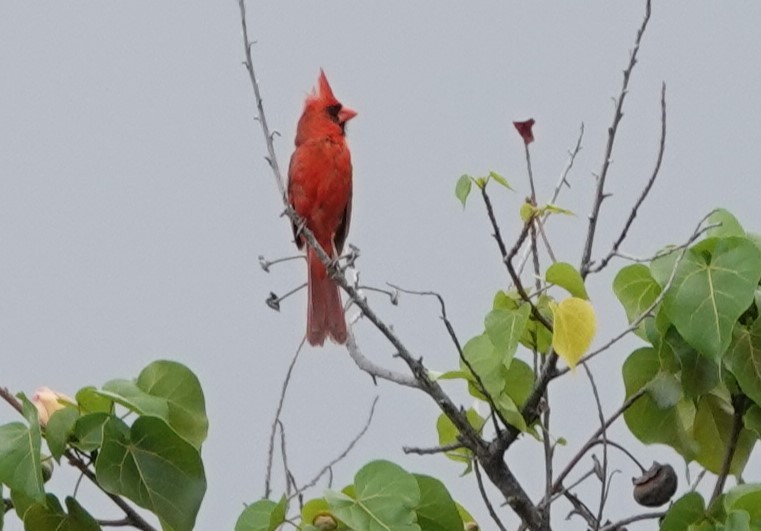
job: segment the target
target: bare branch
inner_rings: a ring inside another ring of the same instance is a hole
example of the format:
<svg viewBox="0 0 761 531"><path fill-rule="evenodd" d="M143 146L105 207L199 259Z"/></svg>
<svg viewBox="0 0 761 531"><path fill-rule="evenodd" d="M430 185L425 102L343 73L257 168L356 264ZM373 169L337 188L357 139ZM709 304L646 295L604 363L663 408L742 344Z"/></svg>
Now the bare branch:
<svg viewBox="0 0 761 531"><path fill-rule="evenodd" d="M417 291L405 289L389 283L389 286L400 292L410 294L422 296L432 296L438 299L441 310L441 318L444 323L448 333L458 352L459 358L476 380L476 384L479 390L485 397L490 406L493 414L495 432L499 434L501 430L497 422L495 417L499 418L505 426L509 425L506 418L502 415L501 411L497 408L496 403L484 384L482 378L474 368L470 362L465 356L460 342L454 330L453 326L449 320L446 313L446 306L443 298L439 293L432 291Z"/></svg>
<svg viewBox="0 0 761 531"><path fill-rule="evenodd" d="M589 220L586 240L581 260L580 271L583 278L587 276L591 262L591 256L601 205L606 196L605 189L606 178L612 161L612 154L618 128L623 116L623 108L632 72L637 62L637 57L642 38L649 22L651 13L651 0L647 0L644 19L637 33L634 47L630 52L630 58L629 63L623 74L623 81L621 90L618 96L612 124L608 130L608 138L601 171L597 177L596 195Z"/></svg>
<svg viewBox="0 0 761 531"><path fill-rule="evenodd" d="M666 514L665 510L662 512L658 512L644 513L632 516L611 524L606 525L599 531L620 531L627 525L639 521L651 519L658 519L663 518Z"/></svg>
<svg viewBox="0 0 761 531"><path fill-rule="evenodd" d="M245 65L248 72L255 98L257 109L257 120L261 126L266 143L268 153L267 160L273 171L283 202L287 205L287 199L284 181L279 168L274 148L273 135L270 131L263 108L263 102L260 91L253 64L251 52L252 43L249 38L247 26L245 0L238 0L245 54Z"/></svg>
<svg viewBox="0 0 761 531"><path fill-rule="evenodd" d="M478 462L474 462L474 470L480 494L492 519L500 531L506 531L506 529L499 518L491 503L485 490L479 467Z"/></svg>
<svg viewBox="0 0 761 531"><path fill-rule="evenodd" d="M349 327L346 347L349 354L352 359L359 368L370 375L373 379L378 378L389 381L403 386L420 389L420 385L415 378L389 370L376 364L364 356L356 342L352 329Z"/></svg>
<svg viewBox="0 0 761 531"><path fill-rule="evenodd" d="M659 173L662 162L665 149L666 133L666 86L663 82L661 94L661 130L659 146L655 167L650 178L645 186L631 211L627 220L618 238L614 243L612 248L608 255L603 258L597 266L588 268L590 273L598 272L604 268L613 257L617 255L618 251L635 219L639 209L648 195Z"/></svg>
<svg viewBox="0 0 761 531"><path fill-rule="evenodd" d="M465 448L462 443L456 442L451 444L427 448L403 446L402 450L406 454L430 455L449 452Z"/></svg>
<svg viewBox="0 0 761 531"><path fill-rule="evenodd" d="M607 472L608 464L607 443L608 445L605 419L597 387L590 369L585 362L582 365L587 375L591 385L594 397L599 419L601 425L600 429L602 438L603 454L602 471L600 480L601 484L600 502L596 519L593 529L597 530L602 519L605 503L607 496Z"/></svg>
<svg viewBox="0 0 761 531"><path fill-rule="evenodd" d="M368 417L363 427L358 434L354 437L343 451L329 463L323 467L319 473L311 480L299 489L289 499L298 494L299 494L316 485L320 478L331 470L333 466L334 466L346 457L365 434L370 427L378 400L377 395L373 401Z"/></svg>
<svg viewBox="0 0 761 531"><path fill-rule="evenodd" d="M512 263L512 260L529 234L530 229L532 225L532 219L528 220L524 225L518 239L509 253L507 250L494 214L493 207L485 186L482 186L481 191L482 195L490 222L494 231L493 236L496 241L510 277L518 292L523 300L530 305L532 314L536 320L542 324L547 330L552 331L552 325L539 311L527 293Z"/></svg>
<svg viewBox="0 0 761 531"><path fill-rule="evenodd" d="M584 133L584 125L582 121L579 135L574 149L568 151L569 159L556 185L549 203L554 204L557 200L564 185L570 188L570 185L567 179L576 157L582 148L581 145ZM527 247L524 252L518 269L518 275L522 274L524 268L528 260L530 249ZM549 212L546 212L539 221L539 226L540 232L543 236L548 247L549 253L549 245L546 240L546 236L543 229L545 220L549 217ZM553 261L555 261L553 256Z"/></svg>
<svg viewBox="0 0 761 531"><path fill-rule="evenodd" d="M603 432L607 428L630 407L640 398L646 394L646 389L642 388L628 398L608 419L604 421L601 427L597 429L572 459L568 463L561 473L556 477L552 492L556 492L561 488L564 480L590 448L597 444L598 439Z"/></svg>
<svg viewBox="0 0 761 531"><path fill-rule="evenodd" d="M268 455L265 478L265 484L264 499L269 498L271 491L271 475L274 456L274 442L276 432L283 406L285 397L291 377L293 369L297 361L307 338L303 338L296 351L289 365L283 382L276 412L271 426L268 449ZM285 461L285 454L283 457Z"/></svg>

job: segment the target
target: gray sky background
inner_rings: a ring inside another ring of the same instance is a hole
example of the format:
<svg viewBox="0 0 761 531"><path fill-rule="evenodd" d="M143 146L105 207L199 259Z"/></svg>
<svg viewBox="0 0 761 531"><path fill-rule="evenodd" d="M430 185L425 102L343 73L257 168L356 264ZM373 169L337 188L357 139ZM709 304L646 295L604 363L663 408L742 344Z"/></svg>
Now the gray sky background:
<svg viewBox="0 0 761 531"><path fill-rule="evenodd" d="M304 264L295 261L264 274L256 256L275 258L296 252L268 166L243 60L236 1L2 2L0 19L0 385L31 393L41 384L69 393L116 377L133 377L152 360L171 357L188 365L202 379L211 425L204 453L209 488L196 528L204 530L231 529L244 504L262 496L267 437L281 380L306 326L304 293L287 300L278 314L263 304L270 290L281 294L305 280ZM592 175L600 166L612 105L644 7L643 0L579 2L249 2L249 20L269 123L283 135L276 140L281 166L286 167L302 102L323 66L339 99L359 112L349 131L355 170L354 210L349 241L363 250L359 265L364 283L381 287L387 280L414 289L437 289L447 300L449 314L462 341L479 333L494 292L508 284L481 205L473 200L464 212L452 194L461 173L502 172L519 192L493 192L505 238L514 239L520 227L518 208L527 191L522 144L510 121L532 117L537 121L532 152L540 196L548 199L583 120L586 125L585 145L559 203L579 215L554 221L549 230L560 259L578 264L591 199ZM668 148L661 175L624 248L641 256L688 237L698 219L716 205L730 208L749 230L761 230L758 218L761 68L761 2L656 1L628 99L608 186L615 195L604 204L595 255L605 253L652 169L658 141L660 83L668 82ZM384 457L445 480L452 493L491 529L472 476L458 478L461 468L442 457L405 457L401 445L435 445L436 407L427 397L383 383L376 388L340 348L306 349L296 368L284 411L290 464L298 480L307 480L335 456L363 425L374 395L381 395L376 417L366 438L334 472L340 489L367 460ZM403 296L399 308L371 293L371 303L432 370L452 369L458 362L432 300ZM559 453L559 463L573 454L598 422L588 382L581 372L552 387L553 433L570 441ZM614 262L605 273L591 277L590 290L600 318L598 344L626 325L609 285L621 262ZM623 398L620 364L638 343L634 338L596 360L593 366L609 414ZM541 448L528 438L511 450L508 460L534 496L541 490ZM616 458L617 474L609 515L618 518L640 511L630 500L631 464ZM401 370L388 344L365 322L356 331L365 355ZM669 448L631 444L640 461L669 461L681 472L683 462ZM115 517L119 512L85 483L80 494L98 518ZM52 482L60 497L71 492L77 476L59 471ZM558 503L556 529L579 529L581 521L563 522L568 507ZM628 443L623 424L616 425L611 436ZM14 411L0 406L0 422L16 419ZM502 509L503 521L515 529L515 516ZM472 401L455 385L452 393L467 405ZM580 492L597 500L596 484Z"/></svg>

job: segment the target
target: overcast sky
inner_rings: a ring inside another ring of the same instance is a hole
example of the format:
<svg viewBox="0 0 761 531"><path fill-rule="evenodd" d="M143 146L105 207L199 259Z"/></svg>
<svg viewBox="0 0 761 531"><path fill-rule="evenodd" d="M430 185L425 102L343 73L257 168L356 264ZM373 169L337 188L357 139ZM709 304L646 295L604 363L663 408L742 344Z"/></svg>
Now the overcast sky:
<svg viewBox="0 0 761 531"><path fill-rule="evenodd" d="M264 274L257 255L275 258L295 253L266 155L245 70L236 1L24 2L10 0L0 7L0 385L30 393L43 384L68 393L118 377L133 377L152 360L169 357L188 365L202 379L211 427L203 453L209 486L197 529L231 529L244 504L262 496L267 437L281 381L305 328L305 294L286 300L278 314L263 304L270 291L282 294L305 280L303 262L290 262ZM276 140L281 166L286 167L302 102L323 66L339 99L360 113L348 128L355 169L354 209L349 242L359 247L362 283L381 287L388 281L410 288L441 291L460 339L479 334L494 292L508 284L481 205L475 200L464 211L452 194L459 175L502 172L519 191L513 194L495 191L495 203L506 238L513 241L520 227L518 209L527 192L522 144L510 121L536 118L533 158L540 198L549 198L582 122L587 126L583 149L559 204L579 215L555 221L549 230L560 259L578 264L595 171L600 167L613 104L645 2L620 0L576 2L457 1L303 2L250 1L249 24L269 122L283 135ZM607 250L653 166L658 141L660 84L667 81L669 109L667 151L660 177L624 248L632 254L648 255L664 245L685 240L700 217L718 205L732 210L749 229L761 231L757 205L760 191L761 2L656 1L631 87L610 176L611 199L604 204L595 256ZM382 383L376 388L338 346L306 350L297 366L284 410L290 464L298 481L308 479L339 452L362 426L374 396L381 395L376 417L365 439L334 472L340 489L367 460L384 457L445 480L455 496L491 529L472 476L458 478L461 467L441 457L405 457L401 445L435 445L436 406L421 394ZM454 369L458 362L433 301L404 296L395 308L381 296L370 294L370 302L432 370ZM598 424L588 383L582 372L564 377L552 395L553 433L570 441L557 458L567 460ZM588 286L600 317L599 344L625 326L625 316L609 292L613 274L623 263L615 262ZM624 397L619 365L638 342L633 338L593 363L609 414ZM541 491L541 448L528 438L510 450L508 460L534 497ZM402 369L388 344L365 322L356 328L362 350L375 361ZM629 479L637 471L621 460L609 516L618 519L640 510L630 500ZM639 460L672 462L684 486L683 461L668 448L631 445ZM83 486L84 503L99 519L119 515L109 502ZM72 491L77 476L58 472L52 485L61 498ZM580 529L580 521L562 522L568 507L558 504L556 528ZM10 407L0 407L1 423L17 419ZM625 427L618 423L611 435L628 444ZM514 529L517 519L503 508L503 519ZM597 486L590 483L584 494L597 500ZM470 406L470 399L455 385L454 395Z"/></svg>

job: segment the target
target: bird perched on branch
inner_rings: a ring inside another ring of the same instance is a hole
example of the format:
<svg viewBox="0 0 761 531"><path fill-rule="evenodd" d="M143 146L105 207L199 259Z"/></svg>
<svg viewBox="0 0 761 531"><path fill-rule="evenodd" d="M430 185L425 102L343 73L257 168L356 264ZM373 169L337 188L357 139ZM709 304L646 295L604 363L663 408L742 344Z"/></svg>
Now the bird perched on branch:
<svg viewBox="0 0 761 531"><path fill-rule="evenodd" d="M289 164L288 201L329 257L335 259L340 255L349 230L352 194L352 167L350 153L345 137L346 125L357 113L341 104L335 97L325 75L321 69L317 85L307 99L297 127L294 152ZM323 345L326 336L340 344L346 343L347 329L338 286L328 274L325 267L312 247L307 244L308 292L307 323L306 337L311 345ZM299 250L305 245L300 226L294 224L294 234Z"/></svg>

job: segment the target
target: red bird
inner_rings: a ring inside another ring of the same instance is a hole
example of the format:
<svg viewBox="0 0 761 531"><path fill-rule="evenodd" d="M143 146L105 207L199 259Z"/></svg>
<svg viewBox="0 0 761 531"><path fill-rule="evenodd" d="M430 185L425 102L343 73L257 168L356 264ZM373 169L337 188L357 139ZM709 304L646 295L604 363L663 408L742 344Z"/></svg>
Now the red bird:
<svg viewBox="0 0 761 531"><path fill-rule="evenodd" d="M345 136L345 126L357 113L341 104L335 97L325 75L321 69L317 86L306 100L304 110L298 123L295 141L296 148L290 160L288 190L288 198L292 207L303 220L327 254L334 258L340 255L349 230L351 211L352 187L352 167L350 153ZM307 245L308 291L307 326L306 337L311 345L322 345L327 336L341 345L347 340L347 329L338 285L329 277L325 268L314 250ZM298 249L304 247L305 242L299 233L299 227L294 225L293 229Z"/></svg>

